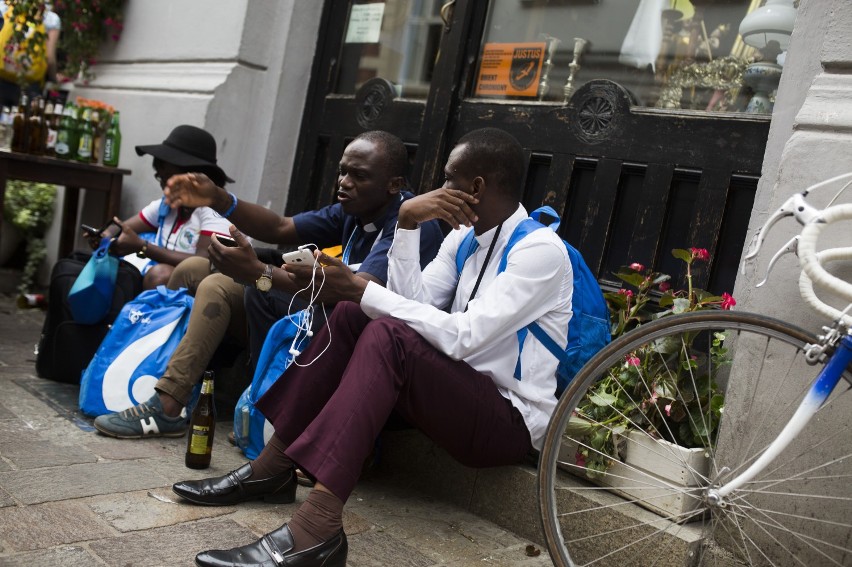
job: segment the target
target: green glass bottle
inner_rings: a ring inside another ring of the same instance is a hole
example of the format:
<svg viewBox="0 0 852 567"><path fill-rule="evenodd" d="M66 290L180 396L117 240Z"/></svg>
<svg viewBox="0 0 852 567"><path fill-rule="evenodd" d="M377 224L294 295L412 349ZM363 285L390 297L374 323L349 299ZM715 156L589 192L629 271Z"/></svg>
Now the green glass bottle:
<svg viewBox="0 0 852 567"><path fill-rule="evenodd" d="M93 155L94 131L90 108L84 108L78 125L79 136L76 155L74 159L80 162L90 163Z"/></svg>
<svg viewBox="0 0 852 567"><path fill-rule="evenodd" d="M103 164L106 166L115 167L118 165L121 142L120 119L120 115L119 111L115 111L112 116L109 128L106 132L104 143Z"/></svg>
<svg viewBox="0 0 852 567"><path fill-rule="evenodd" d="M78 134L76 120L76 108L72 103L65 107L57 134L56 153L56 157L62 159L74 159L76 154L78 139Z"/></svg>

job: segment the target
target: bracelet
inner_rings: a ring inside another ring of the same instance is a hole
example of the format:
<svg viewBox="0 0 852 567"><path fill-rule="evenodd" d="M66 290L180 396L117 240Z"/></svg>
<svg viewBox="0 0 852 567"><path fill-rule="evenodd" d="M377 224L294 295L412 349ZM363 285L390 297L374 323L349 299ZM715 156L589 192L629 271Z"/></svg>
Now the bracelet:
<svg viewBox="0 0 852 567"><path fill-rule="evenodd" d="M230 196L232 201L230 207L224 212L219 215L224 218L229 218L232 213L233 213L237 206L238 200L235 194L228 192Z"/></svg>
<svg viewBox="0 0 852 567"><path fill-rule="evenodd" d="M143 244L142 248L136 253L137 257L142 258L147 258L148 243L146 240Z"/></svg>

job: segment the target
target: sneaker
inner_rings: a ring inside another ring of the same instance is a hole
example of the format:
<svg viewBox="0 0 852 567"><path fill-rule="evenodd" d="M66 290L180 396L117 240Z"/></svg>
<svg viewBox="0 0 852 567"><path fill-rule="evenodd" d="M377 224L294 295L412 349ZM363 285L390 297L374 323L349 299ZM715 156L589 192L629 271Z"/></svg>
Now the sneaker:
<svg viewBox="0 0 852 567"><path fill-rule="evenodd" d="M154 394L150 399L126 410L120 412L101 415L94 420L94 426L101 434L122 439L137 439L145 437L179 437L185 435L188 425L188 420L183 413L177 417L169 417L165 415L158 395Z"/></svg>

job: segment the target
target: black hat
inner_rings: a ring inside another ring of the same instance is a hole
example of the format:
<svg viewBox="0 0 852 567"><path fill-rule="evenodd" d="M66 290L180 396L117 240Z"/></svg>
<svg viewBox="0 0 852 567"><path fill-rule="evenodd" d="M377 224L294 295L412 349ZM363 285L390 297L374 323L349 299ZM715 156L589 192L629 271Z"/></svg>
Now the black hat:
<svg viewBox="0 0 852 567"><path fill-rule="evenodd" d="M149 154L166 162L182 168L188 168L202 166L218 171L229 182L234 182L216 163L216 142L212 135L203 129L189 125L180 125L174 128L162 144L135 146L137 155Z"/></svg>

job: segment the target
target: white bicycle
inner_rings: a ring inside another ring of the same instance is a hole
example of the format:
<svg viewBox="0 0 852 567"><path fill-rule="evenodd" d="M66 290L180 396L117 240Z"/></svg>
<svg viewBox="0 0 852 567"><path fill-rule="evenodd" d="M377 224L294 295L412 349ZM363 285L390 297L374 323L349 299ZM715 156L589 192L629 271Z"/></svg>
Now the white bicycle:
<svg viewBox="0 0 852 567"><path fill-rule="evenodd" d="M548 548L555 566L594 565L797 565L802 567L852 564L852 399L849 394L852 383L852 284L825 271L823 263L852 259L852 246L816 251L816 242L823 229L834 222L852 219L852 204L831 205L819 211L805 201L810 191L852 178L848 173L825 181L791 197L759 230L747 259L756 256L768 231L779 220L792 215L804 228L771 259L767 275L783 252L798 252L802 272L798 286L807 305L834 322L818 337L781 320L744 312L704 311L666 317L641 326L612 342L583 367L561 398L550 422L540 456L538 497ZM700 442L698 448L687 450L672 444L678 426ZM848 307L841 311L818 298L815 289ZM663 408L652 403L662 394L677 401Z"/></svg>

